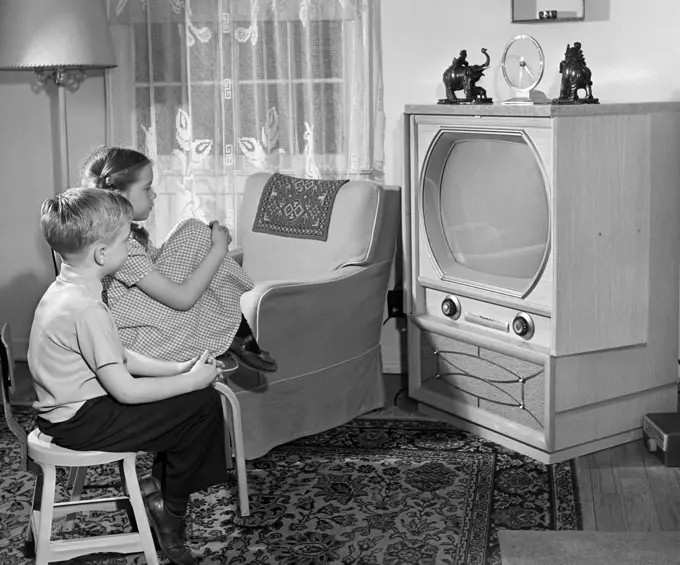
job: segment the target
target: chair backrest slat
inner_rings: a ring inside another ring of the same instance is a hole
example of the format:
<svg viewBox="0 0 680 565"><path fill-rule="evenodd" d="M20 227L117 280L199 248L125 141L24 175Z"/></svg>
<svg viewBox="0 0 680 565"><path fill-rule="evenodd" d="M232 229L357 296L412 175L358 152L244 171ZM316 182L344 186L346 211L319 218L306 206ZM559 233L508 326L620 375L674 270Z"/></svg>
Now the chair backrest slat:
<svg viewBox="0 0 680 565"><path fill-rule="evenodd" d="M4 347L4 354L2 359L3 367L3 380L6 373L8 376L8 385L10 393L14 393L16 389L16 385L14 371L15 364L12 352L11 343L12 342L9 324L5 323L2 327L0 334L0 338Z"/></svg>
<svg viewBox="0 0 680 565"><path fill-rule="evenodd" d="M10 394L14 392L16 387L14 376L15 365L11 345L11 336L10 329L8 324L4 324L0 332L0 362L2 373L2 400L5 419L10 430L16 437L20 443L21 457L21 469L25 471L28 470L27 462L27 433L15 417L10 402Z"/></svg>

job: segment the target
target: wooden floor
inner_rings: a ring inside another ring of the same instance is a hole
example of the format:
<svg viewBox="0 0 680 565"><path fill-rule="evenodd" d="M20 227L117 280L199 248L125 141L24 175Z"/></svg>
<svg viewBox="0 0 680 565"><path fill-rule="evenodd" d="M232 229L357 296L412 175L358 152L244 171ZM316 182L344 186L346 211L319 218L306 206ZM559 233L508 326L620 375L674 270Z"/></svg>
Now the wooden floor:
<svg viewBox="0 0 680 565"><path fill-rule="evenodd" d="M633 442L576 459L577 477L582 508L584 530L611 531L680 531L680 468L667 468L655 455L648 452L642 440ZM405 392L406 380L404 375L385 375L386 395L386 406L395 404L406 410L415 410L415 403L409 399ZM17 385L23 389L30 386L25 363L17 363Z"/></svg>
<svg viewBox="0 0 680 565"><path fill-rule="evenodd" d="M576 460L578 482L583 515L584 530L611 531L680 531L680 468L668 468L653 454L647 450L642 440L630 443L582 457Z"/></svg>

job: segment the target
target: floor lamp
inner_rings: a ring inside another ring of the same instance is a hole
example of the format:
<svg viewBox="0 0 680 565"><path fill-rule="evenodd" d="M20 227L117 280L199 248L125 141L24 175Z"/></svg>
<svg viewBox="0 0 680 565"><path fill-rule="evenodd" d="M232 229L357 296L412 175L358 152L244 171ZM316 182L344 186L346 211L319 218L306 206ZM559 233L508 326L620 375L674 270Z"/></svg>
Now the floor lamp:
<svg viewBox="0 0 680 565"><path fill-rule="evenodd" d="M0 0L0 70L27 70L36 72L38 84L43 85L51 80L57 85L58 105L58 148L61 170L58 191L64 190L70 186L66 102L66 90L75 91L85 77L85 70L111 68L116 66L106 9L105 0Z"/></svg>

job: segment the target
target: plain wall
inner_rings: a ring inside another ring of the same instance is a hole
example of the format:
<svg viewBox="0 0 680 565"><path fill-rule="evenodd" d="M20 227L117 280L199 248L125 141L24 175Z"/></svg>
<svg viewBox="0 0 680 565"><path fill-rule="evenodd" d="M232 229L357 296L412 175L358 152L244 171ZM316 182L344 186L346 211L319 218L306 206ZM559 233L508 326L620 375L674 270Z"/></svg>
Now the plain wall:
<svg viewBox="0 0 680 565"><path fill-rule="evenodd" d="M38 88L35 73L23 71L0 71L0 164L1 176L0 235L2 243L0 250L0 323L9 322L12 331L15 354L19 359L25 358L33 312L41 296L54 278L51 254L39 228L39 211L42 202L60 189L60 158L58 140L58 114L57 91L54 83ZM78 163L92 146L105 143L105 113L103 72L93 72L75 93L66 91L71 185L78 179Z"/></svg>

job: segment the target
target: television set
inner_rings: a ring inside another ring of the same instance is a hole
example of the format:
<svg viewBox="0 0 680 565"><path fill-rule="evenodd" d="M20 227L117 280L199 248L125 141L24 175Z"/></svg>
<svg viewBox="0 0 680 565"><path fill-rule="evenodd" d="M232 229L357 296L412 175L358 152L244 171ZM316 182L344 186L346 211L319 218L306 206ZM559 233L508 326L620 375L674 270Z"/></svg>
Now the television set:
<svg viewBox="0 0 680 565"><path fill-rule="evenodd" d="M405 107L404 253L408 319L409 393L422 409L548 463L640 438L645 413L673 411L677 406L678 309L680 169L672 151L680 155L680 104L667 103L576 106L429 105Z"/></svg>
<svg viewBox="0 0 680 565"><path fill-rule="evenodd" d="M442 131L432 143L423 170L423 194L422 203L425 229L435 263L443 279L497 290L515 296L522 296L528 292L542 270L549 250L549 200L544 170L529 140L518 131L483 133L449 128ZM480 168L479 162L494 165Z"/></svg>

